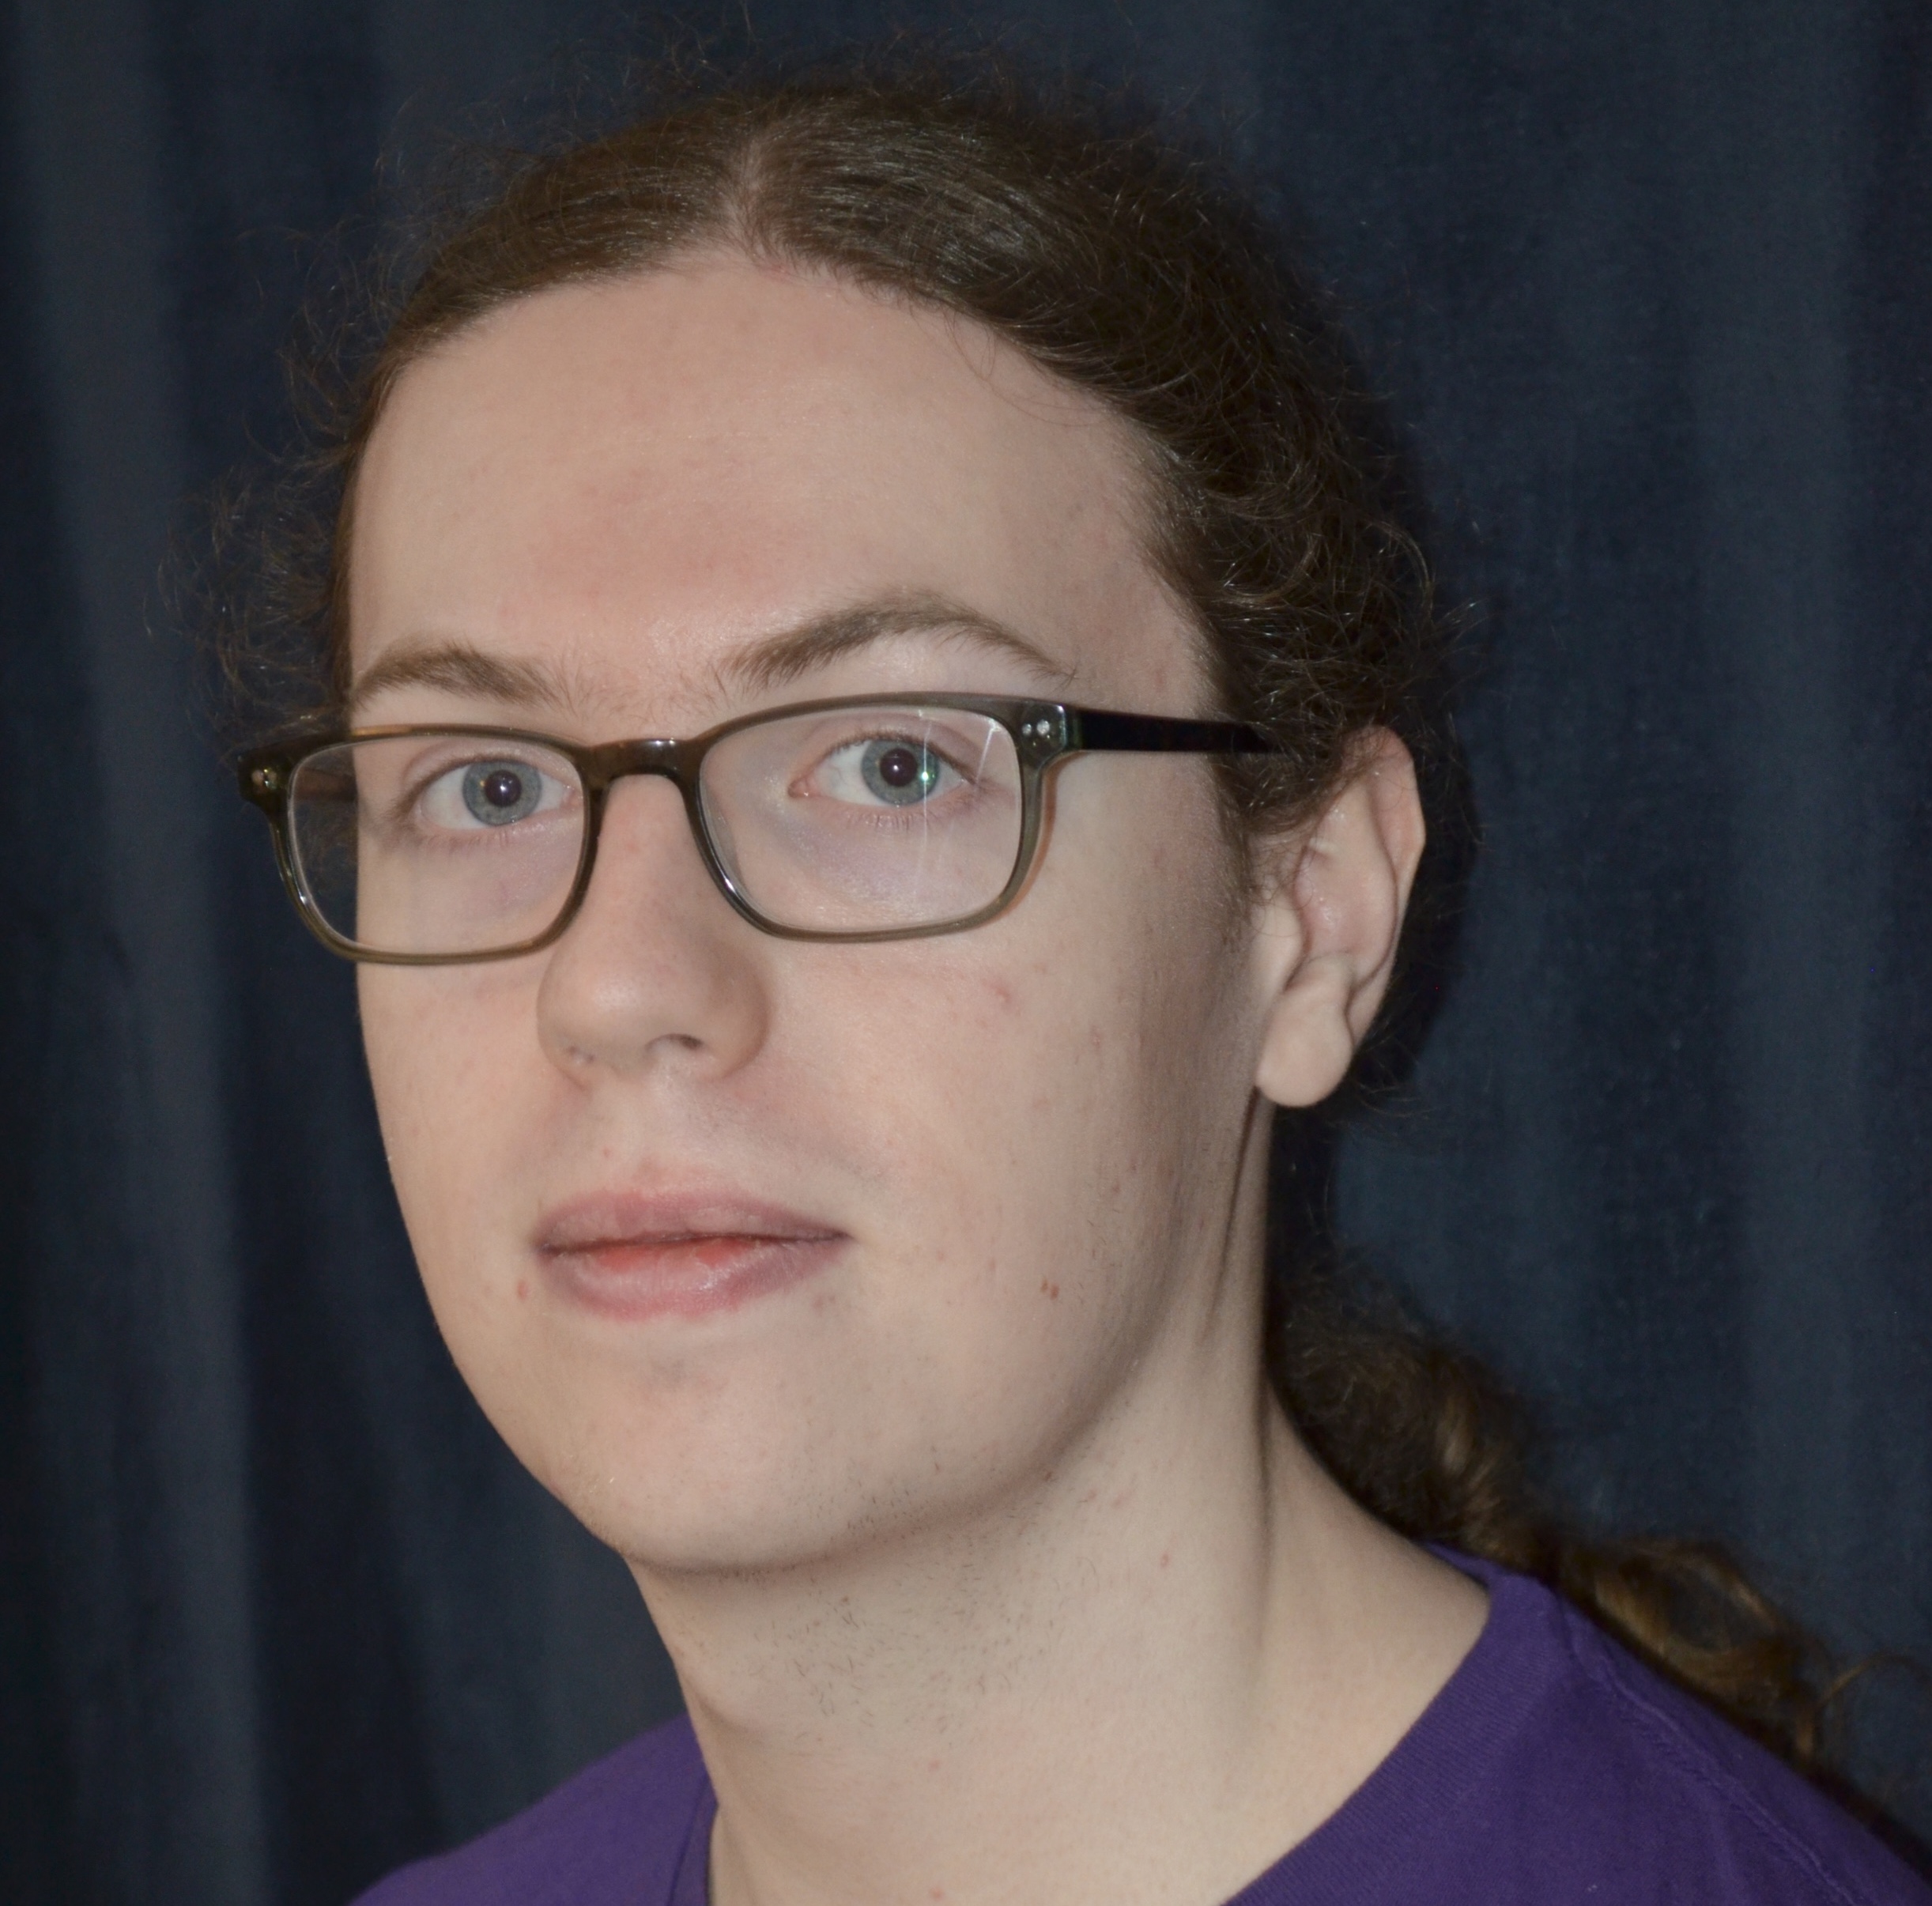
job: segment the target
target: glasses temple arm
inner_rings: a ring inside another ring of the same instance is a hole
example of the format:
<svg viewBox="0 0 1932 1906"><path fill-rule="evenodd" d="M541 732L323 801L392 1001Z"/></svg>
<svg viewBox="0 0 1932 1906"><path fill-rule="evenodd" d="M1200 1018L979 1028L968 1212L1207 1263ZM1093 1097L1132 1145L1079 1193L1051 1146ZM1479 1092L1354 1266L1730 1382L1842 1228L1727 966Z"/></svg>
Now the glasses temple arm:
<svg viewBox="0 0 1932 1906"><path fill-rule="evenodd" d="M1166 752L1197 753L1277 753L1287 752L1281 743L1260 730L1246 724L1126 714L1104 711L1069 708L1067 745L1070 751Z"/></svg>

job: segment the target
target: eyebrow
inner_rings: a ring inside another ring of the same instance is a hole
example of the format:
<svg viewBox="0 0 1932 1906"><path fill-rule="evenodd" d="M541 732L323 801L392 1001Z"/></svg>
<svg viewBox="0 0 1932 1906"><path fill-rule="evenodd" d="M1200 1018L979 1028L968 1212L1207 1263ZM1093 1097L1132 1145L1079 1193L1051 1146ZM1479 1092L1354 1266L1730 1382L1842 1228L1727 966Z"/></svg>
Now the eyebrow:
<svg viewBox="0 0 1932 1906"><path fill-rule="evenodd" d="M407 643L391 651L353 681L345 700L350 715L379 693L405 686L421 685L514 704L564 708L574 700L560 677L542 663L498 658L465 641L449 640Z"/></svg>
<svg viewBox="0 0 1932 1906"><path fill-rule="evenodd" d="M881 599L835 610L741 648L720 660L715 672L722 685L759 692L783 686L843 655L893 637L924 633L955 635L1024 664L1032 670L1062 685L1071 681L1074 673L1006 624L942 597L923 594ZM350 715L381 693L412 685L432 687L512 705L565 710L579 707L584 696L566 676L541 661L500 658L461 640L407 642L387 654L353 682L346 702Z"/></svg>
<svg viewBox="0 0 1932 1906"><path fill-rule="evenodd" d="M1072 672L1005 624L942 597L922 594L883 599L832 612L738 651L720 664L719 676L734 685L763 691L784 685L841 656L891 637L923 633L957 635L1021 663L1047 678L1062 684L1072 680Z"/></svg>

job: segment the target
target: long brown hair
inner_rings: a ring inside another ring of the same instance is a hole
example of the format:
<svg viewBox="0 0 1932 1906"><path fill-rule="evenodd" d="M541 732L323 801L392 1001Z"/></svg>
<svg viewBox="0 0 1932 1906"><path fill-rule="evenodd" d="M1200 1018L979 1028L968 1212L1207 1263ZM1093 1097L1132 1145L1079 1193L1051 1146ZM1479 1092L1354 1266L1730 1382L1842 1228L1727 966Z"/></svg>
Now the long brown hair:
<svg viewBox="0 0 1932 1906"><path fill-rule="evenodd" d="M719 248L817 271L971 319L1128 422L1144 456L1153 560L1192 614L1220 711L1266 728L1288 745L1281 760L1227 766L1224 806L1237 840L1304 821L1345 775L1360 736L1378 727L1402 735L1435 792L1438 835L1456 781L1444 703L1445 655L1419 555L1388 504L1390 470L1321 306L1209 166L1089 107L1044 108L1009 76L847 70L704 90L601 137L507 160L482 196L436 228L382 315L370 352L341 385L323 391L311 453L258 523L224 637L232 684L285 702L294 635L296 674L316 664L313 707L325 710L345 686L345 579L357 468L396 380L415 360L503 304L554 285L643 271L681 255ZM1346 1489L1391 1526L1542 1578L1646 1659L1802 1768L1816 1764L1832 1685L1813 1645L1712 1546L1583 1539L1542 1503L1527 1478L1516 1406L1479 1364L1360 1294L1303 1247L1274 1278L1266 1340L1272 1380L1309 1444Z"/></svg>

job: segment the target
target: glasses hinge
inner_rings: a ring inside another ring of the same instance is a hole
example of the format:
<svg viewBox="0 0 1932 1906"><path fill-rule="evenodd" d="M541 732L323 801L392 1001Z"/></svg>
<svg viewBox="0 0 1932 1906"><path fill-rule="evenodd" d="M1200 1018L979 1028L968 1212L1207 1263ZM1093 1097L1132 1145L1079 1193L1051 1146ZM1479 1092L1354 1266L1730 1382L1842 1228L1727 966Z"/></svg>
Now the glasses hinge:
<svg viewBox="0 0 1932 1906"><path fill-rule="evenodd" d="M1018 724L1020 740L1041 757L1050 757L1080 745L1077 722L1065 707L1055 705L1044 708Z"/></svg>

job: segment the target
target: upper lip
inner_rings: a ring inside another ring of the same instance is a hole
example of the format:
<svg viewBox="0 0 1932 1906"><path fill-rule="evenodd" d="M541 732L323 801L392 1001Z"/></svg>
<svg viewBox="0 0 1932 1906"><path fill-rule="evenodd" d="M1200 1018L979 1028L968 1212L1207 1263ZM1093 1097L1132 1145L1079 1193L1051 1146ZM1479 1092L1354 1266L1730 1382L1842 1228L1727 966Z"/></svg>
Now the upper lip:
<svg viewBox="0 0 1932 1906"><path fill-rule="evenodd" d="M538 1225L534 1240L537 1249L548 1255L579 1252L617 1244L675 1244L706 1237L741 1236L779 1241L830 1241L844 1235L839 1227L799 1211L726 1189L705 1188L646 1194L625 1191L597 1193L569 1200L548 1210Z"/></svg>

